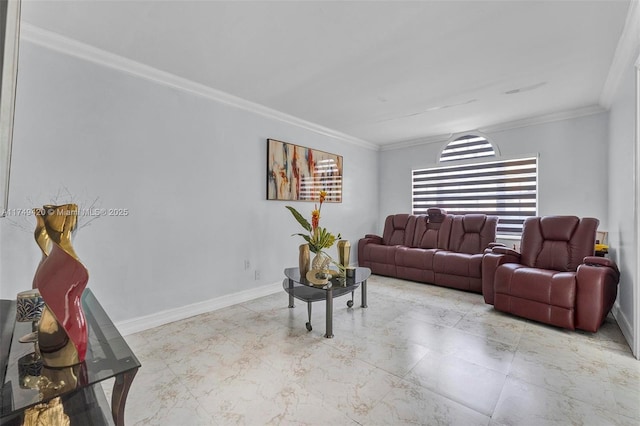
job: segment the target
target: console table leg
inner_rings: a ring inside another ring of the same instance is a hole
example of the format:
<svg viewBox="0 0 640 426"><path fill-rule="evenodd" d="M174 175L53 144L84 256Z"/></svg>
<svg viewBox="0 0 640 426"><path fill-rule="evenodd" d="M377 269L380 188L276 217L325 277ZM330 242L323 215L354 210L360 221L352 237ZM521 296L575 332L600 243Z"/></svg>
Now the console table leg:
<svg viewBox="0 0 640 426"><path fill-rule="evenodd" d="M329 288L326 293L326 333L324 337L329 338L333 338L332 324L333 312L333 301L332 288Z"/></svg>
<svg viewBox="0 0 640 426"><path fill-rule="evenodd" d="M126 400L130 387L137 372L137 369L116 376L112 396L112 400L111 404L112 410L112 415L116 426L124 426L125 422L124 413L125 415L125 406Z"/></svg>
<svg viewBox="0 0 640 426"><path fill-rule="evenodd" d="M288 280L289 284L289 290L290 288L289 297L289 308L293 308L295 307L294 302L293 291L294 285L293 280L290 279Z"/></svg>
<svg viewBox="0 0 640 426"><path fill-rule="evenodd" d="M366 308L368 307L367 304L367 280L364 280L361 285L361 306L362 308Z"/></svg>

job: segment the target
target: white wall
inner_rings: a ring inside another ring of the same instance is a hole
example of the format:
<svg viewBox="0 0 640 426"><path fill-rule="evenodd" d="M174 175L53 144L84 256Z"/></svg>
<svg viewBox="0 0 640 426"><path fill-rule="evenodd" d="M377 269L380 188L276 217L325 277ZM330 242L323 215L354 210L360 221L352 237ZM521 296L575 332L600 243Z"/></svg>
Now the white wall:
<svg viewBox="0 0 640 426"><path fill-rule="evenodd" d="M608 147L608 113L601 113L581 117L505 130L483 133L499 149L501 156L509 158L539 153L538 174L538 214L543 215L561 214L596 217L600 220L600 230L608 230L607 191ZM380 208L379 223L383 225L386 215L411 211L411 170L436 165L441 150L447 140L437 142L390 150L382 151L380 157Z"/></svg>
<svg viewBox="0 0 640 426"><path fill-rule="evenodd" d="M120 322L228 295L282 282L284 267L297 264L297 247L303 240L290 234L302 231L285 207L286 202L266 201L266 138L273 138L344 155L344 203L324 205L322 224L353 242L375 227L378 206L377 185L378 155L376 151L170 87L23 41L21 45L9 208L29 208L46 203L62 188L67 188L82 204L99 197L99 207L129 209L127 217L101 217L76 233L74 248L90 272L90 286L114 321ZM40 255L30 232L31 218L13 217L0 220L0 298L14 298L17 292L29 288ZM312 203L293 203L304 214L310 214ZM26 224L27 231L19 229L15 224ZM250 270L244 270L245 260L250 261ZM261 278L256 281L254 271L258 270Z"/></svg>
<svg viewBox="0 0 640 426"><path fill-rule="evenodd" d="M632 343L634 330L634 302L635 298L634 287L637 288L638 279L636 275L638 258L637 247L637 225L635 211L637 192L635 181L638 166L635 162L634 154L637 150L635 139L635 127L637 118L636 103L636 86L635 67L630 63L621 79L610 109L610 127L609 136L610 144L609 161L610 167L608 187L609 191L610 245L610 256L619 266L621 274L618 297L614 313L619 324L628 341Z"/></svg>

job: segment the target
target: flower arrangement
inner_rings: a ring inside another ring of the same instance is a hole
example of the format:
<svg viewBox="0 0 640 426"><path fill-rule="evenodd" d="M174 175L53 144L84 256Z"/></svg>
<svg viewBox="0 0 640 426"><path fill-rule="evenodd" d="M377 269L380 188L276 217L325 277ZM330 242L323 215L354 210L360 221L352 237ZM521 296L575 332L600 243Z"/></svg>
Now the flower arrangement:
<svg viewBox="0 0 640 426"><path fill-rule="evenodd" d="M320 191L319 198L319 204L315 205L311 215L311 224L294 208L290 206L285 207L290 210L294 217L309 234L296 233L291 235L298 235L304 238L309 245L310 251L317 254L325 248L328 248L332 246L336 240L342 238L339 233L336 237L324 228L320 227L320 216L322 205L326 197L326 191Z"/></svg>

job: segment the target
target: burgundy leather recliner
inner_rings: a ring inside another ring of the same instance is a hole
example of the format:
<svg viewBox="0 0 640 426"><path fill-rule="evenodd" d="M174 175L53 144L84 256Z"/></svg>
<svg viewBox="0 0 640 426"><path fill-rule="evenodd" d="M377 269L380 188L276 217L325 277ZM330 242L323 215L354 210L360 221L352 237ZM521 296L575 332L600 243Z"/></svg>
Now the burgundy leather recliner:
<svg viewBox="0 0 640 426"><path fill-rule="evenodd" d="M446 212L442 209L438 208L429 208L426 215L416 216L416 223L413 241L413 245L408 245L397 247L395 262L396 266L396 273L394 276L399 278L421 282L433 283L435 278L433 267L433 261L435 254L439 251L447 248L448 244L448 234L442 233L440 231L442 224L447 218Z"/></svg>
<svg viewBox="0 0 640 426"><path fill-rule="evenodd" d="M482 289L482 278L481 269L484 252L495 240L496 236L498 217L481 214L468 214L464 215L448 215L439 230L450 236L446 251L439 251L434 255L433 268L435 276L435 284L480 293Z"/></svg>
<svg viewBox="0 0 640 426"><path fill-rule="evenodd" d="M368 233L359 243L358 252L359 259L367 259L366 263L360 260L360 266L368 266L374 273L389 276L396 276L396 271L395 258L397 249L402 246L411 246L413 241L417 218L416 216L407 214L395 214L387 217L385 221L384 232L382 237Z"/></svg>
<svg viewBox="0 0 640 426"><path fill-rule="evenodd" d="M495 309L533 320L568 329L579 329L591 332L596 332L611 309L616 298L619 272L615 263L609 259L593 256L596 232L599 222L596 218L580 218L573 216L549 216L526 218L523 228L520 252L503 247L493 247L491 252L484 255L482 266L482 289L485 302L494 305Z"/></svg>

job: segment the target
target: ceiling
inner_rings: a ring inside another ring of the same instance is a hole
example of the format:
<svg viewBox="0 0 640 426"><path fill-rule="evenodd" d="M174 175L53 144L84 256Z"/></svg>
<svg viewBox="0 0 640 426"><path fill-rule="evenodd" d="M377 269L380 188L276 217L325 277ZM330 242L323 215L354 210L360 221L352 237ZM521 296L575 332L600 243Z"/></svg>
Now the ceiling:
<svg viewBox="0 0 640 426"><path fill-rule="evenodd" d="M590 106L598 104L627 15L629 0L587 1L321 1L231 1L48 1L23 0L22 21L27 23L267 107L380 146L399 142L470 130L521 119Z"/></svg>

